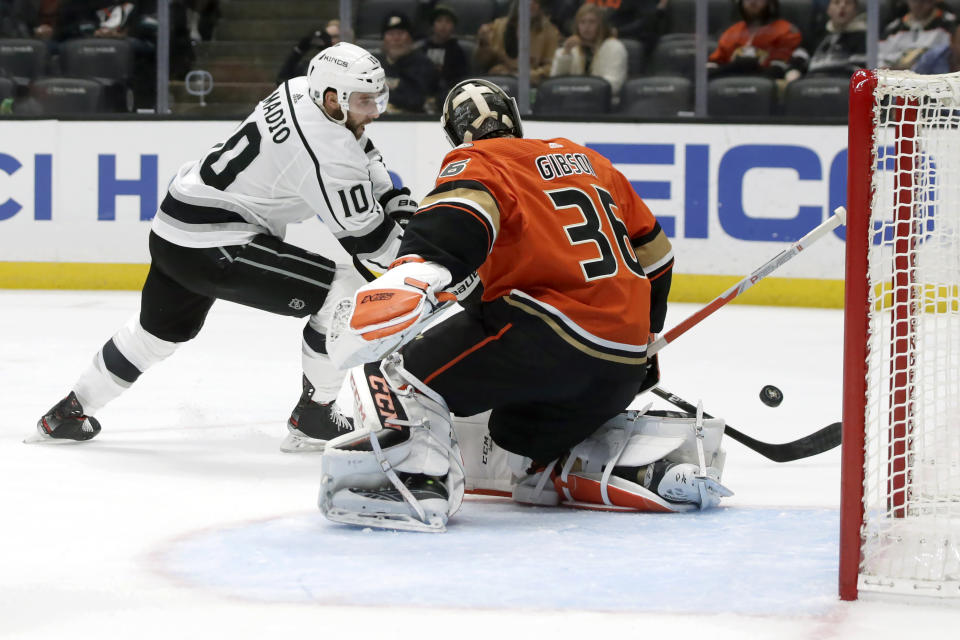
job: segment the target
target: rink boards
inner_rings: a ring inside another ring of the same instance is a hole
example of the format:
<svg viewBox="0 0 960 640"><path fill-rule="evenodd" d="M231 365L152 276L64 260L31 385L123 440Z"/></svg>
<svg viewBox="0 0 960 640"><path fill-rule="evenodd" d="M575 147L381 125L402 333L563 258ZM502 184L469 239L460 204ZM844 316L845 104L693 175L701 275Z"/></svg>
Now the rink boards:
<svg viewBox="0 0 960 640"><path fill-rule="evenodd" d="M710 300L825 219L835 207L846 203L846 127L840 126L583 123L529 122L524 125L528 137L565 137L595 149L613 160L654 212L674 244L676 263L673 300L694 302ZM137 289L146 273L148 226L168 183L181 164L202 157L212 145L228 136L237 123L216 121L106 122L0 121L0 288ZM841 228L781 268L775 275L743 296L745 301L763 304L842 307L845 229ZM430 191L448 146L436 122L375 122L367 132L382 152L396 182L409 186L418 198ZM346 258L330 235L314 220L291 228L288 239L297 244Z"/></svg>

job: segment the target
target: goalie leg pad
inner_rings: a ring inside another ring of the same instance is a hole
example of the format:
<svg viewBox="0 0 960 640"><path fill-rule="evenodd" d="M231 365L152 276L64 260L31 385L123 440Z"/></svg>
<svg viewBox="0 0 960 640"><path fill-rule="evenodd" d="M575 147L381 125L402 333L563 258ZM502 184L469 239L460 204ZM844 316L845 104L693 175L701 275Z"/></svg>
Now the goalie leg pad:
<svg viewBox="0 0 960 640"><path fill-rule="evenodd" d="M387 359L380 367L381 376L368 376L373 384L356 385L356 375L351 377L360 408L376 406L379 412L374 416L357 411L354 424L363 424L363 429L328 441L321 463L322 478L318 505L323 514L333 521L371 527L431 532L444 532L447 520L460 508L464 492L464 477L459 448L452 427L450 414L442 398L402 368L402 356L396 355ZM391 415L385 415L387 405L383 397L384 386L389 393L390 406L397 410Z"/></svg>
<svg viewBox="0 0 960 640"><path fill-rule="evenodd" d="M566 506L611 510L674 512L716 506L722 497L734 495L719 482L725 456L720 447L724 425L721 419L701 420L683 416L645 414L647 410L624 412L601 427L596 433L573 448L554 480L555 488ZM704 453L705 467L699 465L701 446Z"/></svg>

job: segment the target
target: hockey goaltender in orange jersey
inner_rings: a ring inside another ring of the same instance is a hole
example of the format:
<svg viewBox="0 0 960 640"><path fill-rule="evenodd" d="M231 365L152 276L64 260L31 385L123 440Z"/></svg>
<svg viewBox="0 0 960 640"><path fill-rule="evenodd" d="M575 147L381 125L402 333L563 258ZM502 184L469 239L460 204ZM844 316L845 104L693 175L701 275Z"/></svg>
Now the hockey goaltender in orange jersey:
<svg viewBox="0 0 960 640"><path fill-rule="evenodd" d="M546 313L562 324L572 323L590 335L570 335L591 350L602 340L644 348L650 328L650 284L669 270L672 264L671 245L651 212L623 175L602 155L562 138L548 140L496 138L461 145L446 156L434 192L423 201L417 215L427 215L437 207L460 212L487 230L487 257L478 270L484 289L483 300L490 301L520 291L541 304L526 304L516 295L509 300L535 314ZM620 357L644 357L641 350ZM603 286L586 286L603 278Z"/></svg>
<svg viewBox="0 0 960 640"><path fill-rule="evenodd" d="M657 221L623 175L602 155L565 139L524 139L516 102L495 85L479 78L461 82L448 93L443 110L443 128L454 148L443 160L435 186L406 226L397 259L387 272L340 303L327 333L330 358L340 366L365 365L350 372L356 419L364 427L328 443L324 454L320 509L333 521L381 527L439 531L458 508L466 486L459 445L452 431L451 415L470 418L489 410L489 439L515 457L513 497L519 501L555 505L562 489L566 500L589 503L594 494L578 489L588 478L570 482L552 475L556 462L624 411L638 393L656 383L658 371L645 355L650 335L663 329L673 263L672 246ZM483 288L481 302L461 301L463 310L424 330L453 296L453 283L463 282L477 271ZM635 470L615 482L632 496L658 497L642 487ZM599 481L606 501L610 471ZM636 509L636 504L617 499L613 505Z"/></svg>

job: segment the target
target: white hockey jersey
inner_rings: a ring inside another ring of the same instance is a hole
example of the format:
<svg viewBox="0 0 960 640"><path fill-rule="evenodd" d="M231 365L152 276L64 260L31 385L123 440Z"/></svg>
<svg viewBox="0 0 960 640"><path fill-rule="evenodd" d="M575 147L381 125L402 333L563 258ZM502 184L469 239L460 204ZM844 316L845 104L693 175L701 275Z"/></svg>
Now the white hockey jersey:
<svg viewBox="0 0 960 640"><path fill-rule="evenodd" d="M377 199L393 186L374 145L364 135L358 141L349 129L329 119L309 97L306 76L288 80L258 104L227 140L213 147L203 159L183 165L172 182L152 224L153 231L165 240L183 246L200 248L244 244L257 235L266 233L283 238L288 224L303 221L317 214L345 249L373 272L384 272L396 254L403 231L382 209Z"/></svg>

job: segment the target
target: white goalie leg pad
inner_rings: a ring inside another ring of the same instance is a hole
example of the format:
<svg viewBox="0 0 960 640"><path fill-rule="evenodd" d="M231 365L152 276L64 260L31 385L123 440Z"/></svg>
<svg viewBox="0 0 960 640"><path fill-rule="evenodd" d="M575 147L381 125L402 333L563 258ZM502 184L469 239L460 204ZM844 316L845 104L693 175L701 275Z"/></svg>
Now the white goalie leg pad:
<svg viewBox="0 0 960 640"><path fill-rule="evenodd" d="M565 505L592 509L671 512L716 506L720 498L733 494L719 483L725 457L721 447L724 420L647 414L645 410L623 412L606 423L593 435L572 449L555 480L555 486Z"/></svg>
<svg viewBox="0 0 960 640"><path fill-rule="evenodd" d="M556 506L560 500L549 477L553 467L533 474L528 473L532 463L531 459L507 451L496 444L490 435L488 426L490 411L469 417L454 417L453 425L462 455L465 474L465 490L466 494L512 497L514 501L525 504Z"/></svg>
<svg viewBox="0 0 960 640"><path fill-rule="evenodd" d="M322 477L318 505L325 516L336 522L380 528L433 532L445 532L447 520L461 507L465 485L459 447L452 427L450 414L443 399L402 367L402 357L395 354L382 363L380 370L391 394L388 398L373 398L382 394L375 379L359 382L356 370L350 373L358 406L367 413L356 412L355 420L361 429L328 442L321 463ZM383 417L387 399L400 405L394 415ZM371 406L382 419L377 419L370 411Z"/></svg>
<svg viewBox="0 0 960 640"><path fill-rule="evenodd" d="M467 494L510 496L513 476L509 463L511 454L494 443L490 435L488 425L490 411L469 417L453 417L453 428L461 451L465 475L465 489Z"/></svg>

